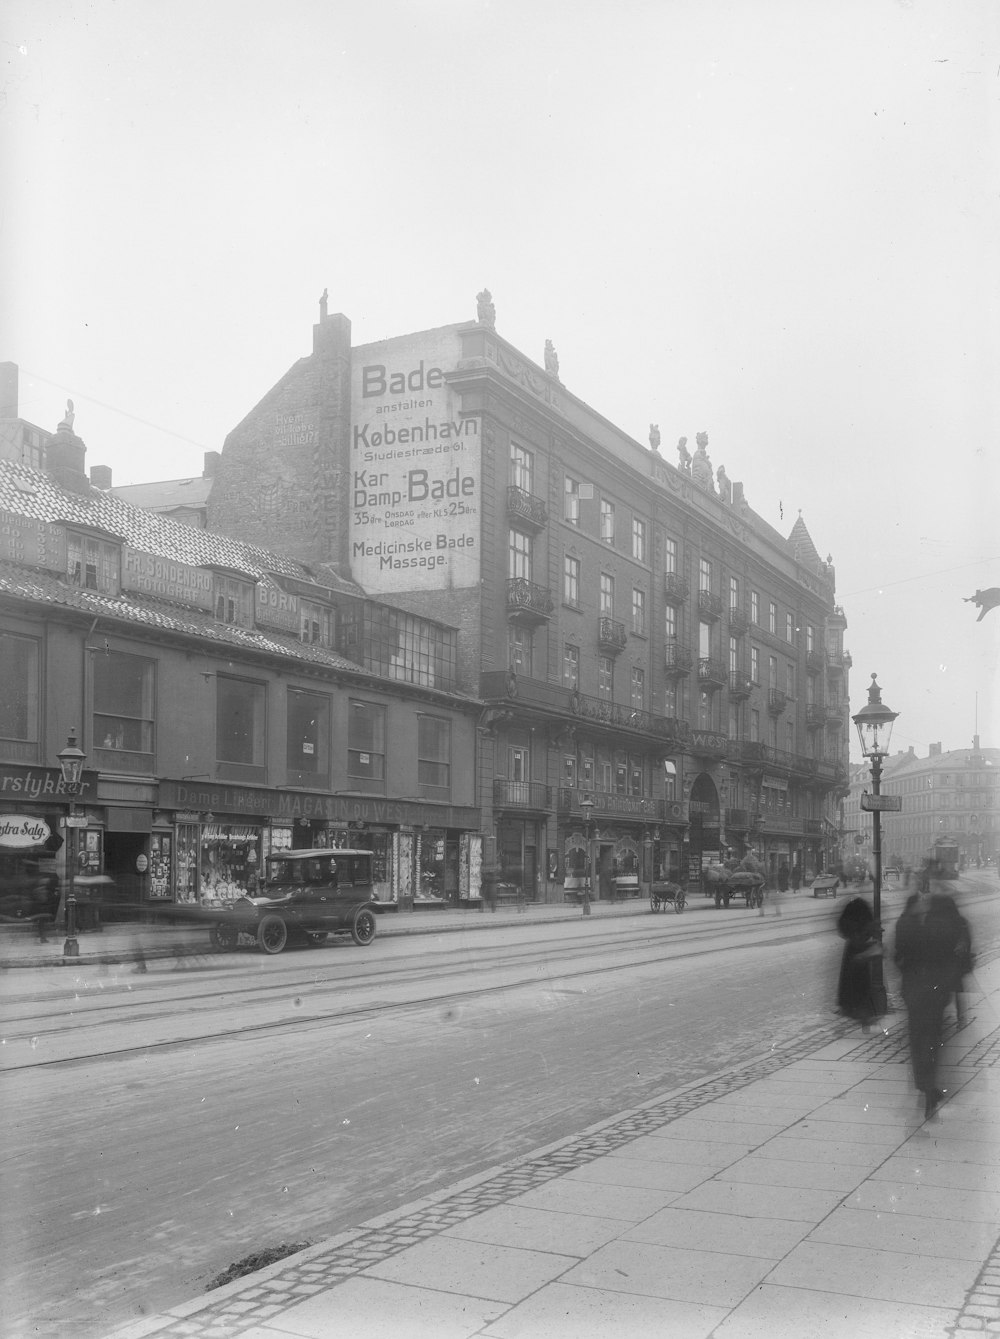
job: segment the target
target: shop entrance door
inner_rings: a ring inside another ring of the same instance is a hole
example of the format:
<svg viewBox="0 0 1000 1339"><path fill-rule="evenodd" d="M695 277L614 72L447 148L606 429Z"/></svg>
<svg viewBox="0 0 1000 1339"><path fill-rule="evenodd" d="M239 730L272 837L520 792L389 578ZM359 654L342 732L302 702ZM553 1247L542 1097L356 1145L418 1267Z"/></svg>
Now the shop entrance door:
<svg viewBox="0 0 1000 1339"><path fill-rule="evenodd" d="M147 876L140 875L135 866L140 855L148 856L148 834L106 831L104 835L104 856L105 872L111 879L114 886L107 889L106 900L101 908L101 920L108 922L141 919L140 905L144 900Z"/></svg>
<svg viewBox="0 0 1000 1339"><path fill-rule="evenodd" d="M611 900L613 895L614 849L614 844L601 844L598 849L597 868L598 896L599 900Z"/></svg>

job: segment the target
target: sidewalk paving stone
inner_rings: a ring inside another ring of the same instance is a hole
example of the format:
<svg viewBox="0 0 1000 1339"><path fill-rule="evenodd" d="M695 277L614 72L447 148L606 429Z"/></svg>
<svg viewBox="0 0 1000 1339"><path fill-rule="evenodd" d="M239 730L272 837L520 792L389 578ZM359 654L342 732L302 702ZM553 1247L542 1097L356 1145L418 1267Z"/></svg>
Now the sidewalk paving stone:
<svg viewBox="0 0 1000 1339"><path fill-rule="evenodd" d="M731 1308L737 1305L773 1268L774 1260L685 1247L669 1247L631 1239L609 1243L567 1272L561 1280L566 1283Z"/></svg>
<svg viewBox="0 0 1000 1339"><path fill-rule="evenodd" d="M446 1235L479 1242L578 1257L585 1257L620 1234L622 1225L620 1219L530 1208L515 1203L495 1207L446 1229Z"/></svg>
<svg viewBox="0 0 1000 1339"><path fill-rule="evenodd" d="M521 1300L542 1285L562 1275L578 1262L573 1256L467 1241L451 1236L435 1236L369 1267L362 1277L375 1278L491 1301L514 1303Z"/></svg>
<svg viewBox="0 0 1000 1339"><path fill-rule="evenodd" d="M768 1277L768 1283L801 1288L822 1289L821 1279L828 1281L828 1291L871 1299L959 1309L978 1275L976 1262L932 1255L868 1249L807 1239L797 1245L774 1269Z"/></svg>
<svg viewBox="0 0 1000 1339"><path fill-rule="evenodd" d="M627 1231L622 1240L643 1241L658 1245L708 1250L731 1254L775 1260L783 1258L810 1230L807 1222L756 1217L751 1219L732 1214L688 1208L678 1209L671 1206L651 1216Z"/></svg>
<svg viewBox="0 0 1000 1339"><path fill-rule="evenodd" d="M490 1339L609 1339L613 1336L626 1336L630 1339L666 1339L670 1336L686 1339L707 1339L726 1316L726 1308L705 1306L588 1287L572 1286L560 1282L548 1286L486 1328L482 1334Z"/></svg>
<svg viewBox="0 0 1000 1339"><path fill-rule="evenodd" d="M946 1309L877 1301L812 1290L765 1285L734 1311L712 1333L712 1339L950 1339L950 1326L954 1313Z"/></svg>
<svg viewBox="0 0 1000 1339"><path fill-rule="evenodd" d="M924 1216L899 1213L885 1213L840 1206L816 1226L810 1237L814 1240L869 1249L884 1249L980 1262L988 1255L996 1240L998 1231L996 1223L963 1222L952 1219L939 1221Z"/></svg>

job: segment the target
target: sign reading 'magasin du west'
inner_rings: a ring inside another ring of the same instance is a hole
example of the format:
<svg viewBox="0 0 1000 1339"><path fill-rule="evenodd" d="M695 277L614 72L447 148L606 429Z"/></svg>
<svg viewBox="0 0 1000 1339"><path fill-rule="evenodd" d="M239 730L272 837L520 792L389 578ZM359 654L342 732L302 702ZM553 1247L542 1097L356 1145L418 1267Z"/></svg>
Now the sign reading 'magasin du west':
<svg viewBox="0 0 1000 1339"><path fill-rule="evenodd" d="M460 416L458 398L446 385L444 373L457 365L461 349L456 331L446 329L357 347L352 356L351 497L350 544L352 576L370 593L476 587L480 576L480 419Z"/></svg>

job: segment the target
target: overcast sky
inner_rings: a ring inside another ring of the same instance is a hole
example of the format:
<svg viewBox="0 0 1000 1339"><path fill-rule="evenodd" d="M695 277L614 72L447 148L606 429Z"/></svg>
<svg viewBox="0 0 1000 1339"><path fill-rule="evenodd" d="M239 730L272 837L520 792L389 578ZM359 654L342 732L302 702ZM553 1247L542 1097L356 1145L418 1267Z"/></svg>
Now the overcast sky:
<svg viewBox="0 0 1000 1339"><path fill-rule="evenodd" d="M310 344L320 291L352 319L355 343L473 318L477 290L492 289L500 333L541 363L545 338L554 340L565 386L642 442L657 421L668 460L678 437L708 431L712 463L743 483L749 505L786 534L800 509L821 555L832 554L853 657L852 710L860 708L873 670L898 718L894 746L967 748L977 725L984 744L1000 746L1000 608L980 623L965 596L1000 583L998 159L1000 155L1000 6L989 0L276 0L8 0L0 16L4 77L0 357L21 365L21 416L54 429L70 396L90 464L112 465L116 484L188 476Z"/></svg>

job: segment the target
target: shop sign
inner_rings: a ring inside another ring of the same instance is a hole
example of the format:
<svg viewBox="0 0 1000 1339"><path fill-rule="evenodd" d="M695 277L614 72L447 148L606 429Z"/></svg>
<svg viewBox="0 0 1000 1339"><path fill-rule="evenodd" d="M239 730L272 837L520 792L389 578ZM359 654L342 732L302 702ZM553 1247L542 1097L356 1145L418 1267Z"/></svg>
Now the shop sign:
<svg viewBox="0 0 1000 1339"><path fill-rule="evenodd" d="M429 827L476 829L479 824L479 810L470 806L442 805L368 797L353 797L297 793L274 789L255 789L222 785L189 785L183 782L163 781L159 788L159 806L242 816L286 824L298 819L312 819L330 822L363 822L379 825L421 824Z"/></svg>
<svg viewBox="0 0 1000 1339"><path fill-rule="evenodd" d="M727 753L729 741L727 735L703 730L693 730L690 737L692 754L705 756L716 755L723 756Z"/></svg>
<svg viewBox="0 0 1000 1339"><path fill-rule="evenodd" d="M57 798L70 799L79 799L96 794L97 773L85 771L78 787L68 786L63 780L61 771L57 768L29 767L10 764L0 764L0 795L20 799L37 800Z"/></svg>
<svg viewBox="0 0 1000 1339"><path fill-rule="evenodd" d="M784 791L788 790L788 782L787 778L765 774L762 779L762 786L765 788Z"/></svg>
<svg viewBox="0 0 1000 1339"><path fill-rule="evenodd" d="M50 571L65 572L67 559L66 531L61 527L6 511L0 510L0 558L22 566L35 567Z"/></svg>
<svg viewBox="0 0 1000 1339"><path fill-rule="evenodd" d="M134 590L174 602L211 610L213 606L214 578L212 571L160 556L136 550L125 545L122 550L121 573L121 585L124 590Z"/></svg>
<svg viewBox="0 0 1000 1339"><path fill-rule="evenodd" d="M51 835L51 831L47 823L35 816L16 814L0 814L0 847L11 849L23 849L43 845Z"/></svg>
<svg viewBox="0 0 1000 1339"><path fill-rule="evenodd" d="M300 602L297 596L286 592L273 582L263 578L257 582L255 590L255 621L260 625L271 627L298 635L300 631Z"/></svg>
<svg viewBox="0 0 1000 1339"><path fill-rule="evenodd" d="M480 420L460 413L460 399L447 384L444 374L457 365L462 349L455 331L439 331L387 340L357 348L352 353L352 414L350 460L350 546L352 575L371 595L399 591L452 589L478 586L480 574Z"/></svg>

